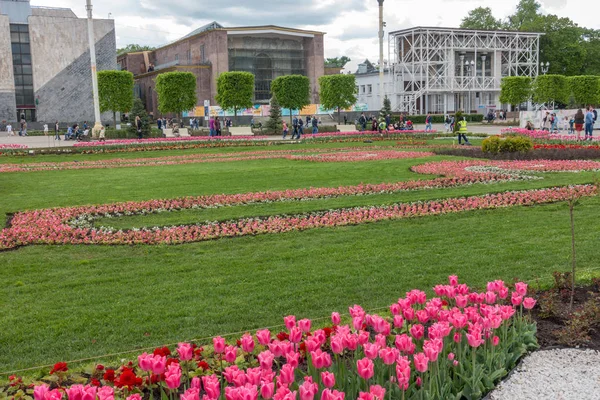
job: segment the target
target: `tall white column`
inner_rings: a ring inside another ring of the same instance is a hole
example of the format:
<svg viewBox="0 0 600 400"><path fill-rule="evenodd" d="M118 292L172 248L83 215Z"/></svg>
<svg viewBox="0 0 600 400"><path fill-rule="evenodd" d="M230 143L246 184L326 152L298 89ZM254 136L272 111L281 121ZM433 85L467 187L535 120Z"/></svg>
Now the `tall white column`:
<svg viewBox="0 0 600 400"><path fill-rule="evenodd" d="M90 55L91 67L92 81L93 99L95 122L92 132L94 138L98 137L99 132L102 128L101 116L100 111L98 89L97 68L96 64L95 41L92 12L92 5L91 0L86 0L86 7L88 19L88 35Z"/></svg>
<svg viewBox="0 0 600 400"><path fill-rule="evenodd" d="M383 105L383 100L385 96L384 83L384 42L383 44L384 36L383 6L384 0L378 0L379 6L379 66L379 80L380 104Z"/></svg>

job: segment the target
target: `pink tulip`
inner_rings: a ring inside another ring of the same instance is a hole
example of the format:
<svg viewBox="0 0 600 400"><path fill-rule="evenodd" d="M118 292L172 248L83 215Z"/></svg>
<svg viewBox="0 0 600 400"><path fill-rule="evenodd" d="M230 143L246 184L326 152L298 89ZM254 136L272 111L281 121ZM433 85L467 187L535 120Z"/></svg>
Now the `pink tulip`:
<svg viewBox="0 0 600 400"><path fill-rule="evenodd" d="M488 292L485 293L485 299L486 303L490 304L494 304L495 303L497 298L496 293L488 291Z"/></svg>
<svg viewBox="0 0 600 400"><path fill-rule="evenodd" d="M188 343L179 343L177 350L179 357L181 361L188 361L192 359L193 357L193 350L192 346Z"/></svg>
<svg viewBox="0 0 600 400"><path fill-rule="evenodd" d="M345 393L343 392L335 391L337 390L324 389L321 396L321 400L344 400L345 398Z"/></svg>
<svg viewBox="0 0 600 400"><path fill-rule="evenodd" d="M325 372L321 372L321 378L322 384L326 387L332 389L335 385L335 376L334 374L330 372L324 371Z"/></svg>
<svg viewBox="0 0 600 400"><path fill-rule="evenodd" d="M500 338L498 336L494 336L492 342L493 346L498 346L499 342L500 342Z"/></svg>
<svg viewBox="0 0 600 400"><path fill-rule="evenodd" d="M448 356L448 360L453 361L455 357L455 354L453 353L449 353Z"/></svg>
<svg viewBox="0 0 600 400"><path fill-rule="evenodd" d="M331 315L332 324L336 326L340 324L341 322L341 318L339 313L335 312L334 311Z"/></svg>
<svg viewBox="0 0 600 400"><path fill-rule="evenodd" d="M528 288L528 286L526 283L522 282L517 282L519 283L515 283L515 291L521 296L526 296Z"/></svg>
<svg viewBox="0 0 600 400"><path fill-rule="evenodd" d="M311 320L309 319L302 319L298 321L298 327L305 333L310 332L311 328Z"/></svg>
<svg viewBox="0 0 600 400"><path fill-rule="evenodd" d="M331 337L330 342L331 349L334 354L342 354L344 350L345 346L344 343L344 339L341 337L336 335L336 336Z"/></svg>
<svg viewBox="0 0 600 400"><path fill-rule="evenodd" d="M365 343L363 346L363 351L366 357L370 359L376 359L378 356L378 354L380 347L378 344L372 343Z"/></svg>
<svg viewBox="0 0 600 400"><path fill-rule="evenodd" d="M522 303L523 297L518 295L518 293L517 292L513 292L511 298L511 302L513 305L514 306L518 306Z"/></svg>
<svg viewBox="0 0 600 400"><path fill-rule="evenodd" d="M287 364L286 364L281 367L280 373L279 377L280 376L282 383L286 384L290 384L294 382L295 378L295 369L291 366Z"/></svg>
<svg viewBox="0 0 600 400"><path fill-rule="evenodd" d="M63 393L61 390L57 389L52 389L54 390L50 390L45 396L45 400L61 400L63 397Z"/></svg>
<svg viewBox="0 0 600 400"><path fill-rule="evenodd" d="M459 365L459 362L456 360L453 361L453 366L455 367Z"/></svg>
<svg viewBox="0 0 600 400"><path fill-rule="evenodd" d="M152 373L156 375L160 375L164 373L166 368L166 364L167 360L165 356L156 355L153 357L152 364Z"/></svg>
<svg viewBox="0 0 600 400"><path fill-rule="evenodd" d="M367 380L374 376L374 366L373 362L369 359L368 358L364 358L362 359L357 361L357 371L359 375L362 379Z"/></svg>
<svg viewBox="0 0 600 400"><path fill-rule="evenodd" d="M179 363L174 363L169 365L165 373L165 381L169 389L175 390L180 386L181 382L181 369Z"/></svg>
<svg viewBox="0 0 600 400"><path fill-rule="evenodd" d="M452 286L457 286L458 284L458 277L456 275L452 275L448 277L449 281L449 284Z"/></svg>
<svg viewBox="0 0 600 400"><path fill-rule="evenodd" d="M226 346L225 353L225 360L229 363L234 363L237 357L237 347L233 346Z"/></svg>
<svg viewBox="0 0 600 400"><path fill-rule="evenodd" d="M271 335L270 330L266 329L264 330L260 330L256 332L256 336L259 343L264 346L268 345L270 342Z"/></svg>
<svg viewBox="0 0 600 400"><path fill-rule="evenodd" d="M369 390L370 394L374 396L377 400L384 400L385 398L386 389L378 385L372 385Z"/></svg>
<svg viewBox="0 0 600 400"><path fill-rule="evenodd" d="M215 400L220 397L220 381L215 374L208 376L203 376L202 381L204 389L209 399Z"/></svg>
<svg viewBox="0 0 600 400"><path fill-rule="evenodd" d="M403 317L400 315L394 315L393 323L395 328L402 328L404 323Z"/></svg>
<svg viewBox="0 0 600 400"><path fill-rule="evenodd" d="M141 370L146 371L150 371L152 370L153 362L153 355L148 355L145 351L144 353L138 356L138 365Z"/></svg>
<svg viewBox="0 0 600 400"><path fill-rule="evenodd" d="M318 385L317 384L310 381L306 380L298 387L298 391L300 396L300 400L313 400L319 389Z"/></svg>
<svg viewBox="0 0 600 400"><path fill-rule="evenodd" d="M284 317L284 323L287 329L289 330L296 325L296 317L292 315L291 315Z"/></svg>
<svg viewBox="0 0 600 400"><path fill-rule="evenodd" d="M311 352L311 357L313 365L316 369L329 368L332 364L331 356L327 353L319 349L316 350Z"/></svg>
<svg viewBox="0 0 600 400"><path fill-rule="evenodd" d="M424 353L418 353L414 355L414 361L416 370L422 373L427 372L429 359Z"/></svg>
<svg viewBox="0 0 600 400"><path fill-rule="evenodd" d="M484 341L481 337L481 332L475 332L471 333L466 333L468 343L471 347L476 348L480 346L480 345L484 343Z"/></svg>
<svg viewBox="0 0 600 400"><path fill-rule="evenodd" d="M253 337L249 333L245 333L240 339L241 345L242 350L247 353L251 353L253 352L255 347L255 343Z"/></svg>
<svg viewBox="0 0 600 400"><path fill-rule="evenodd" d="M46 395L50 390L48 385L47 384L43 384L34 387L34 400L44 400Z"/></svg>
<svg viewBox="0 0 600 400"><path fill-rule="evenodd" d="M191 387L191 388L187 390L182 394L180 396L180 400L200 400L200 398L199 393L200 393L198 388Z"/></svg>
<svg viewBox="0 0 600 400"><path fill-rule="evenodd" d="M295 368L297 368L299 364L300 355L301 354L296 352L294 353L288 353L285 355L286 359L286 363L290 365Z"/></svg>
<svg viewBox="0 0 600 400"><path fill-rule="evenodd" d="M97 395L99 400L114 400L114 390L112 387L108 386L103 386L98 389ZM37 398L34 400L38 400Z"/></svg>
<svg viewBox="0 0 600 400"><path fill-rule="evenodd" d="M225 343L225 339L219 336L214 338L213 337L213 342L214 352L218 354L224 353L226 345Z"/></svg>
<svg viewBox="0 0 600 400"><path fill-rule="evenodd" d="M298 343L301 342L303 334L302 330L298 327L295 327L295 326L290 329L289 334L289 338L290 342L294 343Z"/></svg>
<svg viewBox="0 0 600 400"><path fill-rule="evenodd" d="M528 297L523 300L523 306L524 308L529 310L533 308L536 304L536 300L532 298Z"/></svg>
<svg viewBox="0 0 600 400"><path fill-rule="evenodd" d="M460 332L456 332L454 335L453 340L456 343L460 343L462 340L462 334Z"/></svg>
<svg viewBox="0 0 600 400"><path fill-rule="evenodd" d="M274 383L272 382L263 382L260 389L262 399L268 400L272 398L274 393Z"/></svg>
<svg viewBox="0 0 600 400"><path fill-rule="evenodd" d="M392 365L396 362L396 358L400 355L398 350L399 349L386 347L387 348L383 348L379 351L379 355L381 359L385 365Z"/></svg>
<svg viewBox="0 0 600 400"><path fill-rule="evenodd" d="M261 352L258 356L259 363L261 368L267 370L272 370L272 366L275 356L268 350L265 351Z"/></svg>
<svg viewBox="0 0 600 400"><path fill-rule="evenodd" d="M131 395L126 398L126 400L143 400L141 396L141 395L136 393L136 394Z"/></svg>
<svg viewBox="0 0 600 400"><path fill-rule="evenodd" d="M195 388L199 390L201 389L201 383L200 378L196 376L197 377L192 378L190 386L191 388Z"/></svg>
<svg viewBox="0 0 600 400"><path fill-rule="evenodd" d="M419 324L415 324L410 328L410 332L413 337L417 340L419 340L423 338L424 334L424 326Z"/></svg>
<svg viewBox="0 0 600 400"><path fill-rule="evenodd" d="M463 295L459 295L455 296L455 299L457 307L461 308L465 308L467 306L468 302L468 297Z"/></svg>
<svg viewBox="0 0 600 400"><path fill-rule="evenodd" d="M395 345L398 350L406 354L413 354L415 350L415 345L413 342L411 337L405 334L401 335L397 335L395 341Z"/></svg>

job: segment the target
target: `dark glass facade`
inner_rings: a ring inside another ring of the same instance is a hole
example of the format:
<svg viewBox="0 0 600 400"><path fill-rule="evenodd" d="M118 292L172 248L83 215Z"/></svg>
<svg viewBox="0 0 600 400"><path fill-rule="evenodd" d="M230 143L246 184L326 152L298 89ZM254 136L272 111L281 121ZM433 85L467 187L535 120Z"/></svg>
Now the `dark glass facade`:
<svg viewBox="0 0 600 400"><path fill-rule="evenodd" d="M15 90L18 121L24 117L27 121L36 121L35 108L35 102L33 84L33 77L31 51L28 25L20 24L11 24L10 28L14 78L15 82Z"/></svg>

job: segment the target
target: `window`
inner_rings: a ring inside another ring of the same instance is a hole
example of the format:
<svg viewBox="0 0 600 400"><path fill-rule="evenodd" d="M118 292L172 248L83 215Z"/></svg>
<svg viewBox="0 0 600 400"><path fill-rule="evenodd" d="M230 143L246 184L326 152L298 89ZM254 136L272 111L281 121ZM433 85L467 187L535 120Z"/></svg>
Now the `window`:
<svg viewBox="0 0 600 400"><path fill-rule="evenodd" d="M202 63L205 62L205 46L203 43L200 47L200 59Z"/></svg>
<svg viewBox="0 0 600 400"><path fill-rule="evenodd" d="M364 93L365 93L365 85L361 85L361 92Z"/></svg>
<svg viewBox="0 0 600 400"><path fill-rule="evenodd" d="M10 24L11 40L11 45L13 64L13 68L15 88L16 104L18 109L35 107L35 101L33 87L32 65L30 41L27 25L17 24ZM28 110L31 111L25 114L28 121L33 121L35 117L35 110Z"/></svg>
<svg viewBox="0 0 600 400"><path fill-rule="evenodd" d="M368 94L372 94L372 85L367 85L367 88Z"/></svg>

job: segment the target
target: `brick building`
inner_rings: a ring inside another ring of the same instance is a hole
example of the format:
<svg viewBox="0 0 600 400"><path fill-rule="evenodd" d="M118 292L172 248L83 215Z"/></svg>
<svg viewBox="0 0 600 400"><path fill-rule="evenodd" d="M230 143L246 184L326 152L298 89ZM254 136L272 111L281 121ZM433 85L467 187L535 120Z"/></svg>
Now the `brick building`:
<svg viewBox="0 0 600 400"><path fill-rule="evenodd" d="M137 95L145 102L147 110L155 116L159 115L157 108L158 104L155 89L155 77L160 73L174 71L188 71L196 74L197 86L198 106L203 105L205 100L210 100L211 105L216 105L216 80L220 73L230 71L245 71L255 74L255 104L265 104L269 102L271 81L279 76L293 74L300 74L309 77L311 84L311 101L318 104L318 80L324 73L324 33L272 26L261 26L226 28L214 22L196 30L176 41L152 51L125 54L118 57L117 61L121 69L130 71L135 75Z"/></svg>
<svg viewBox="0 0 600 400"><path fill-rule="evenodd" d="M87 20L79 18L69 9L31 6L29 0L0 0L0 53L4 56L0 66L0 120L17 121L22 115L29 121L53 122L57 121L71 123L94 119L89 48L88 43ZM116 68L116 46L114 20L94 20L94 31L96 43L97 68L101 70Z"/></svg>

